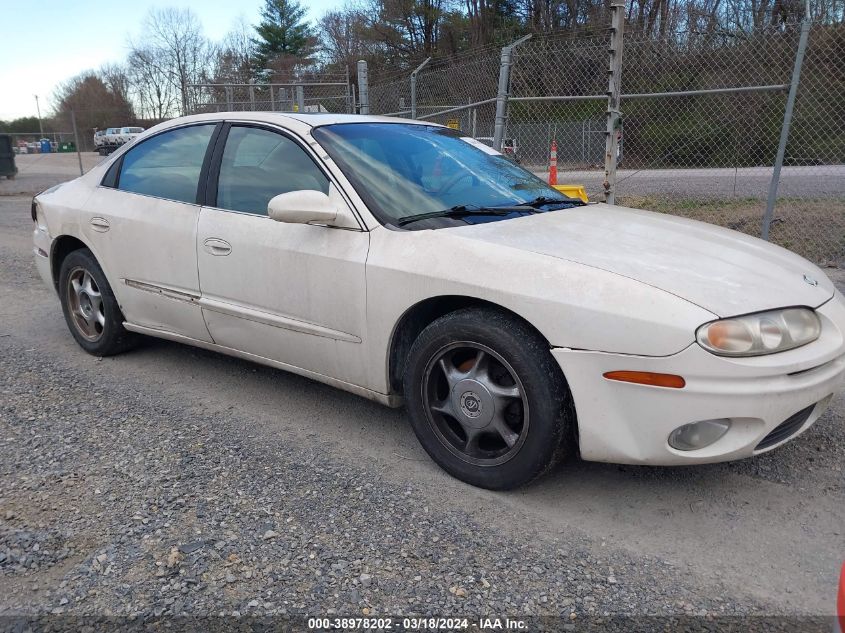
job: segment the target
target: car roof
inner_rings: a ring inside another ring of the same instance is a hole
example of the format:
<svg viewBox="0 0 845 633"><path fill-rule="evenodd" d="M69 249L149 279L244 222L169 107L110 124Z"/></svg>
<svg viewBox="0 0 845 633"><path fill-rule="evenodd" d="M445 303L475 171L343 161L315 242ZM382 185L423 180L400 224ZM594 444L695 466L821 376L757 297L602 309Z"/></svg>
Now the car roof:
<svg viewBox="0 0 845 633"><path fill-rule="evenodd" d="M439 127L443 126L430 121L381 116L348 114L274 112L264 111L253 112L242 111L238 112L218 112L184 116L168 120L146 130L142 134L142 138L159 133L171 128L194 124L218 122L223 121L261 123L266 123L284 128L296 134L307 135L313 129L320 126L345 123L378 123L424 125Z"/></svg>
<svg viewBox="0 0 845 633"><path fill-rule="evenodd" d="M298 124L313 128L319 126L343 123L402 123L443 127L438 124L430 121L371 115L316 113L303 113L258 111L260 112L226 112L191 115L169 120L164 126L179 125L187 123L214 120L232 120L265 122L288 127L296 126Z"/></svg>

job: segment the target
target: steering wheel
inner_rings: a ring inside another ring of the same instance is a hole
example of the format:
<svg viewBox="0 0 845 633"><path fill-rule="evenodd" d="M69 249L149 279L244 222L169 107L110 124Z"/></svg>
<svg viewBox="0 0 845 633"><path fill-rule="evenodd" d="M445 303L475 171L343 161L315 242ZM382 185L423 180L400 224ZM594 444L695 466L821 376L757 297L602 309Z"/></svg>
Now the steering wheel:
<svg viewBox="0 0 845 633"><path fill-rule="evenodd" d="M445 193L455 186L460 180L467 178L476 179L477 177L472 174L469 174L465 172L460 172L453 175L444 183L433 192L439 194Z"/></svg>

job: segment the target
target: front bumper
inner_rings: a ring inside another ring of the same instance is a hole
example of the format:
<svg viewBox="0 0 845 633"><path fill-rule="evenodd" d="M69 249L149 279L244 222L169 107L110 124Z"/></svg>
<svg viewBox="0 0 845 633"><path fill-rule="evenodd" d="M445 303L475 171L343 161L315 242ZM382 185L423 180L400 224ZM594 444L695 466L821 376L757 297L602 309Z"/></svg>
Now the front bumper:
<svg viewBox="0 0 845 633"><path fill-rule="evenodd" d="M730 358L715 356L694 343L677 354L666 357L644 357L558 348L551 350L569 383L578 417L580 451L584 460L637 464L672 465L726 461L767 452L805 431L823 414L833 396L845 386L845 299L838 291L832 299L816 310L823 325L819 339L803 347L773 355L750 358ZM668 437L672 430L684 424L727 417L732 423L729 432L709 446L691 451L680 451L669 446ZM603 379L604 372L629 370L681 375L687 383L683 389L662 388ZM787 437L760 450L755 447L774 429L793 415L811 405L815 405L807 420Z"/></svg>

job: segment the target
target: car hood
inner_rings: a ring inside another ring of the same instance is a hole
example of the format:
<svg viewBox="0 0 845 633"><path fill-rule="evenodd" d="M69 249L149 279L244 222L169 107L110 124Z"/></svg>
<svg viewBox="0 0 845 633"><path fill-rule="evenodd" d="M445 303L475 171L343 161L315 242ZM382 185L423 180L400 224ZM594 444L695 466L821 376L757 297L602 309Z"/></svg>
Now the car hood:
<svg viewBox="0 0 845 633"><path fill-rule="evenodd" d="M455 236L528 251L612 272L676 295L722 317L788 306L803 305L817 308L834 294L834 286L820 269L803 258L782 248L732 230L678 217L602 204L538 214L515 219L443 229Z"/></svg>

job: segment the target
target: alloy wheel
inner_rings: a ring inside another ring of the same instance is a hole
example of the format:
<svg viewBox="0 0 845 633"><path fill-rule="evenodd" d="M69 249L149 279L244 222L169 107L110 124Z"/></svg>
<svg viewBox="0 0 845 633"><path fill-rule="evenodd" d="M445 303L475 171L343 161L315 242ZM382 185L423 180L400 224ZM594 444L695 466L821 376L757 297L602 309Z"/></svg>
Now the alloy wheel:
<svg viewBox="0 0 845 633"><path fill-rule="evenodd" d="M80 335L90 342L96 342L102 337L106 320L101 292L95 280L89 271L81 267L76 267L69 273L67 288L67 299L73 323Z"/></svg>
<svg viewBox="0 0 845 633"><path fill-rule="evenodd" d="M426 415L437 437L451 453L469 463L482 466L493 466L504 463L515 456L524 443L529 428L529 407L525 389L517 374L507 361L489 347L478 343L464 341L450 344L433 355L426 366L422 386Z"/></svg>

